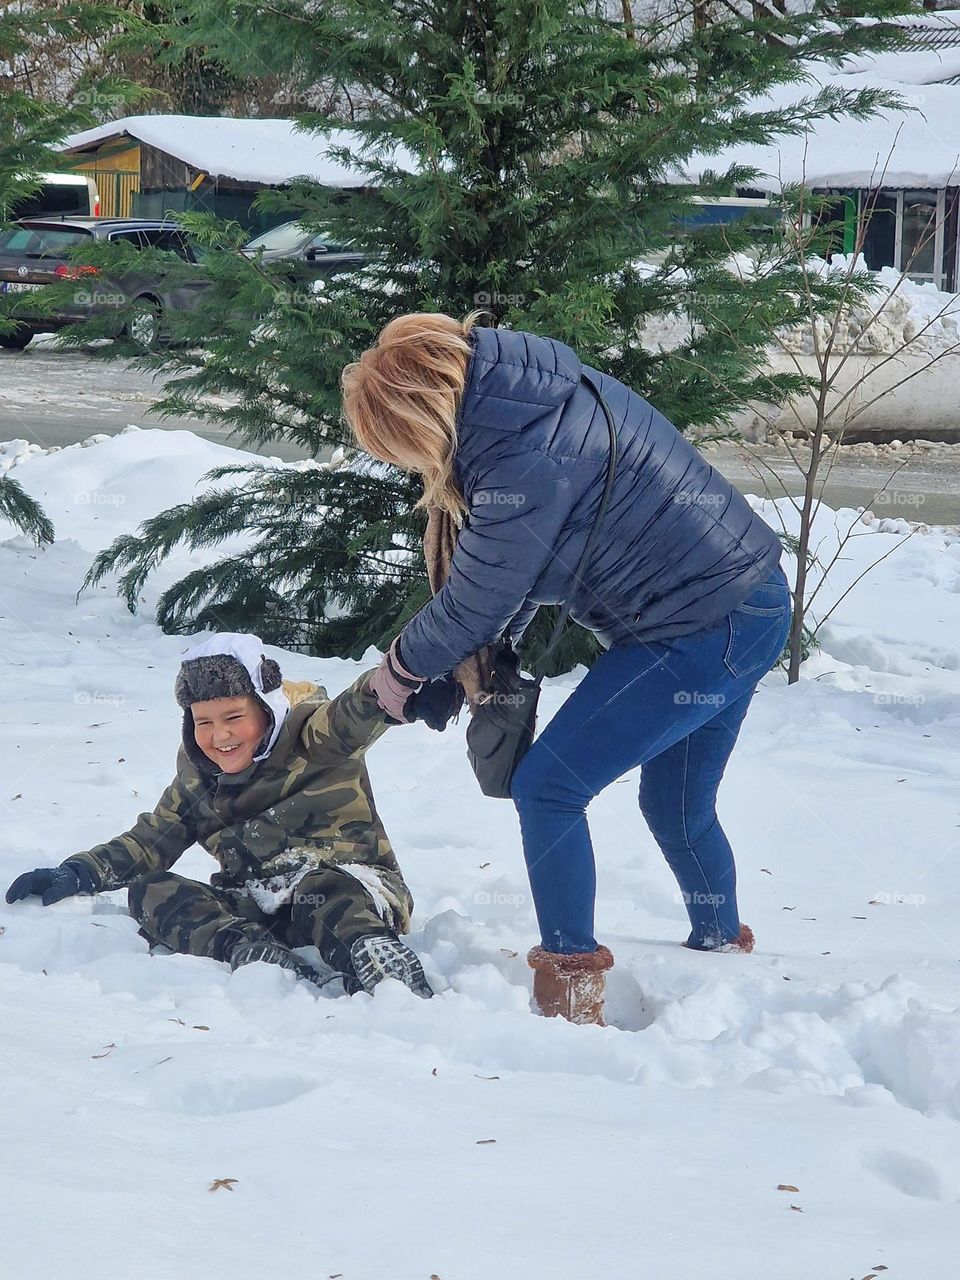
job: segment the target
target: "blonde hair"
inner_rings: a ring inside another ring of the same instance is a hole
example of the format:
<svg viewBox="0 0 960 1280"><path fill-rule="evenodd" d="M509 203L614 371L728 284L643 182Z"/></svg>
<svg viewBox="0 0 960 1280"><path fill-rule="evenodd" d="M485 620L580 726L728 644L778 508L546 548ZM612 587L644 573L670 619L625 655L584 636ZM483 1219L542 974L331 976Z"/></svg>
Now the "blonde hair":
<svg viewBox="0 0 960 1280"><path fill-rule="evenodd" d="M436 505L461 523L467 506L453 476L453 461L458 446L456 422L472 348L467 336L484 312L473 311L461 322L443 313L411 313L396 317L383 328L374 345L343 370L341 381L345 417L359 446L371 456L423 476L424 494L414 509Z"/></svg>

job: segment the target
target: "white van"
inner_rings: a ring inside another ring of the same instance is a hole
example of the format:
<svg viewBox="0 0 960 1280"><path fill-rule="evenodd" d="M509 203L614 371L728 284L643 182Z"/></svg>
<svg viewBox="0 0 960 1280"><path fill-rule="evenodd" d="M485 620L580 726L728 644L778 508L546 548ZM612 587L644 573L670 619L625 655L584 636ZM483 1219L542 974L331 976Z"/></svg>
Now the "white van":
<svg viewBox="0 0 960 1280"><path fill-rule="evenodd" d="M59 174L49 173L41 175L42 185L31 195L15 202L10 217L11 221L29 217L44 217L61 215L67 217L100 217L100 196L96 181L92 176L84 174Z"/></svg>

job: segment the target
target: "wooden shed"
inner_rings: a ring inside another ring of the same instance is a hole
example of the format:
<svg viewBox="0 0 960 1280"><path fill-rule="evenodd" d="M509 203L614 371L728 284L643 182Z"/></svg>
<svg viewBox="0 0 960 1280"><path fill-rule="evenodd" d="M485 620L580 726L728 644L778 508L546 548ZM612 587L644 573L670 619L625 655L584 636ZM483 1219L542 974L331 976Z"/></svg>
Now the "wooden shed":
<svg viewBox="0 0 960 1280"><path fill-rule="evenodd" d="M322 184L344 190L369 185L369 178L361 168L346 166L328 157L329 147L356 144L355 136L333 129L324 134L298 132L295 121L282 119L244 119L174 115L145 115L125 118L67 137L60 147L71 170L92 173L98 180L103 216L163 217L167 212L203 210L237 221L253 233L277 223L278 215L264 216L251 206L258 193L265 188L283 188L293 177L306 176ZM396 161L413 164L410 157L398 152Z"/></svg>

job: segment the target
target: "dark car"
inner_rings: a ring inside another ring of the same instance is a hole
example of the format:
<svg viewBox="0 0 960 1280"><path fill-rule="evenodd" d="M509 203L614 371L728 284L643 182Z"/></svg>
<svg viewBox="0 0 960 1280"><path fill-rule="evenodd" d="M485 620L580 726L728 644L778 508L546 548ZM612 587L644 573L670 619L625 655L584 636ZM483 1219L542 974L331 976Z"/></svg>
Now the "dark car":
<svg viewBox="0 0 960 1280"><path fill-rule="evenodd" d="M37 333L54 332L70 324L115 312L117 321L114 337L124 332L143 347L155 347L163 336L163 317L167 312L192 309L208 285L198 270L197 279L184 279L178 271L176 284L165 285L162 271L128 272L116 280L108 280L99 269L71 262L70 252L88 243L108 241L142 249L170 250L187 263L199 264L199 254L176 224L159 220L79 217L23 219L0 234L0 294L28 294L59 280L75 280L78 286L71 299L51 315L31 315L27 302L20 302L14 317L18 328L0 336L0 347L22 350Z"/></svg>
<svg viewBox="0 0 960 1280"><path fill-rule="evenodd" d="M354 270L371 261L371 255L332 243L327 234L306 230L299 221L290 221L259 234L243 246L242 253L252 258L262 251L261 261L265 264L287 259L306 266L310 275L320 278L329 277L344 271Z"/></svg>

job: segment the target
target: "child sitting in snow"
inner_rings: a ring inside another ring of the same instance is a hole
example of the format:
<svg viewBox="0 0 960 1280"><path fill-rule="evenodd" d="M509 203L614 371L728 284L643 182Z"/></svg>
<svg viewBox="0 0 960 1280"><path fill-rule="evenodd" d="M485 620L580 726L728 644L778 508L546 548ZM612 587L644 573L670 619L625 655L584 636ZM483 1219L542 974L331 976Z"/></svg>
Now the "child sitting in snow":
<svg viewBox="0 0 960 1280"><path fill-rule="evenodd" d="M348 991L371 990L383 977L397 978L423 998L432 995L417 957L396 936L408 928L413 903L376 810L363 755L391 722L380 706L368 672L332 701L315 683L283 681L277 662L264 656L256 636L228 633L197 644L185 654L174 690L185 717L176 775L152 813L142 813L130 831L85 852L70 855L59 867L38 869L19 876L6 892L7 903L38 894L44 906L72 895L128 888L129 908L148 943L241 966L261 959L322 984L323 978L290 948L314 945ZM221 864L208 886L171 873L169 867L196 841Z"/></svg>

